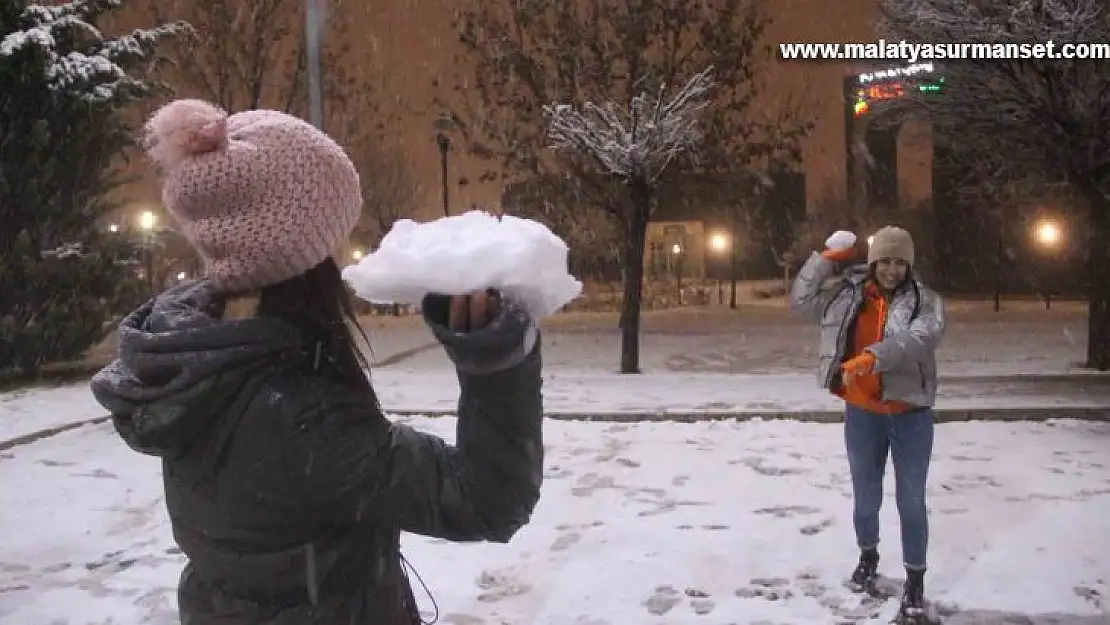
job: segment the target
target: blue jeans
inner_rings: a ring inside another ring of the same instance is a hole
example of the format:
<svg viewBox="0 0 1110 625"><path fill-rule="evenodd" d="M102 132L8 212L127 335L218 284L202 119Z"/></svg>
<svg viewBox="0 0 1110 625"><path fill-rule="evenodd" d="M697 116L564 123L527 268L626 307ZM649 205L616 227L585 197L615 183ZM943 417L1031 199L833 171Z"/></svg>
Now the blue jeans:
<svg viewBox="0 0 1110 625"><path fill-rule="evenodd" d="M854 494L854 524L858 545L862 548L878 546L880 536L879 514L883 498L883 479L889 450L892 457L896 481L896 501L900 520L903 557L906 568L925 569L928 538L928 523L926 501L926 484L934 438L934 415L931 409L926 408L895 415L874 413L848 404L845 411L845 438Z"/></svg>

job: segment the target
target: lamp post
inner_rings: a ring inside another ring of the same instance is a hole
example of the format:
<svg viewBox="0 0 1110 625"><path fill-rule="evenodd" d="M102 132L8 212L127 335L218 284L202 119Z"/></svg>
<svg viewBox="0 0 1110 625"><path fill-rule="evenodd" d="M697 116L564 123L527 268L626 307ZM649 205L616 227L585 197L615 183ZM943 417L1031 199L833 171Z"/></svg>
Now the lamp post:
<svg viewBox="0 0 1110 625"><path fill-rule="evenodd" d="M673 267L676 279L676 288L677 302L680 307L683 303L682 278L683 269L682 265L684 249L680 244L676 243L671 248L673 259Z"/></svg>
<svg viewBox="0 0 1110 625"><path fill-rule="evenodd" d="M730 242L728 235L720 232L717 232L710 235L708 242L710 250L715 254L722 256L729 250ZM719 273L717 280L718 292L718 304L723 306L724 300L723 281Z"/></svg>
<svg viewBox="0 0 1110 625"><path fill-rule="evenodd" d="M444 112L439 115L433 123L433 126L436 130L435 140L440 153L441 167L441 177L443 210L445 218L450 215L450 204L448 178L448 158L451 146L451 140L447 133L454 128L454 118L450 113Z"/></svg>
<svg viewBox="0 0 1110 625"><path fill-rule="evenodd" d="M306 71L308 83L309 111L310 122L319 129L323 130L324 126L321 55L322 41L322 11L320 5L324 0L305 0L305 35Z"/></svg>
<svg viewBox="0 0 1110 625"><path fill-rule="evenodd" d="M155 289L153 253L153 238L157 220L153 212L148 210L142 212L139 216L139 226L143 234L143 259L149 297L153 297L155 293Z"/></svg>
<svg viewBox="0 0 1110 625"><path fill-rule="evenodd" d="M1054 222L1050 220L1042 220L1036 226L1034 230L1035 240L1048 256L1052 256L1057 250L1062 238L1061 228ZM1051 309L1051 287L1050 280L1041 279L1044 294L1046 311Z"/></svg>

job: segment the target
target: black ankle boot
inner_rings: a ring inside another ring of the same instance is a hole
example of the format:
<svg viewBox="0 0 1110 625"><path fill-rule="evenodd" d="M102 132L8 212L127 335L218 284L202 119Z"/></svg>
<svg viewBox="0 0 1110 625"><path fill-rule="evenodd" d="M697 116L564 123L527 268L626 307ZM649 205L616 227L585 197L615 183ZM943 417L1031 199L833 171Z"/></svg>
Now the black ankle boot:
<svg viewBox="0 0 1110 625"><path fill-rule="evenodd" d="M907 578L904 586L900 612L901 616L906 617L923 617L925 612L924 591L924 569L910 569L906 568Z"/></svg>
<svg viewBox="0 0 1110 625"><path fill-rule="evenodd" d="M850 585L857 593L868 589L872 587L877 576L877 569L879 561L879 554L876 548L866 548L861 550L859 561L850 578Z"/></svg>

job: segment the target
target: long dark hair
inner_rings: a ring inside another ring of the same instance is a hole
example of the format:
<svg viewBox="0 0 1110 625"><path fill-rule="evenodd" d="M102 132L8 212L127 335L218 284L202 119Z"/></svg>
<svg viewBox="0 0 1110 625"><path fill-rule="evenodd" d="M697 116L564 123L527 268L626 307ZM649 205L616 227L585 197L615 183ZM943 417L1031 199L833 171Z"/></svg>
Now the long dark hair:
<svg viewBox="0 0 1110 625"><path fill-rule="evenodd" d="M307 365L311 370L365 394L372 405L377 406L378 402L368 376L369 362L365 352L369 350L369 341L359 322L351 296L342 278L341 271L333 258L329 258L305 273L262 289L256 315L280 319L300 331Z"/></svg>

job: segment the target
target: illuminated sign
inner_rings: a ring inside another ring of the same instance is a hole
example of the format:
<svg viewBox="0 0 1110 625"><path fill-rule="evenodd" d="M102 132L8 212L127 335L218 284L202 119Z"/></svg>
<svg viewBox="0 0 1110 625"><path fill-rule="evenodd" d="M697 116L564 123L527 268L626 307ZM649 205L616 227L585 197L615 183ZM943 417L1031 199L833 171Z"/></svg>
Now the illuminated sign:
<svg viewBox="0 0 1110 625"><path fill-rule="evenodd" d="M860 83L867 83L891 79L908 77L923 73L934 73L934 66L931 62L906 66L890 68L867 73L862 73L857 76Z"/></svg>
<svg viewBox="0 0 1110 625"><path fill-rule="evenodd" d="M939 93L942 89L945 79L942 75L933 80L916 83L912 82L908 83L902 80L870 84L857 89L853 106L854 116L859 117L871 111L871 102L893 100L902 98L906 96L907 89L915 89L920 92L927 93Z"/></svg>

